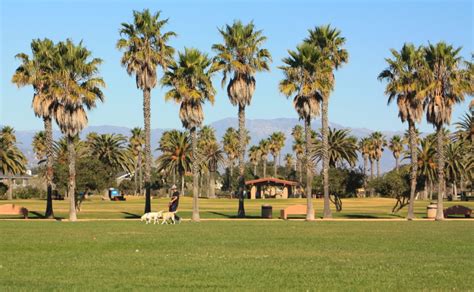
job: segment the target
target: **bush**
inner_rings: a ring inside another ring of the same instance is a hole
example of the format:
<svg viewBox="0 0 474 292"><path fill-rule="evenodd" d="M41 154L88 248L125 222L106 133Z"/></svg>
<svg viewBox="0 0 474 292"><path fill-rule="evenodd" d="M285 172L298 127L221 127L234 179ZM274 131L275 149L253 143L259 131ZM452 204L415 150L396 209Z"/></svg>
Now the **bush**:
<svg viewBox="0 0 474 292"><path fill-rule="evenodd" d="M27 187L23 187L15 189L14 189L13 193L13 197L19 199L26 199L37 198L42 199L46 198L46 191L36 187L30 186L25 186Z"/></svg>
<svg viewBox="0 0 474 292"><path fill-rule="evenodd" d="M118 188L123 195L125 194L129 195L131 194L135 194L135 185L133 181L129 180L123 180L118 187Z"/></svg>
<svg viewBox="0 0 474 292"><path fill-rule="evenodd" d="M354 197L357 189L362 187L364 183L364 175L361 171L357 169L335 168L329 168L329 189L331 195L336 195L341 198ZM313 179L312 188L319 194L323 194L323 181L322 174L316 175Z"/></svg>
<svg viewBox="0 0 474 292"><path fill-rule="evenodd" d="M8 188L8 185L4 184L5 183L0 182L0 199L5 198Z"/></svg>

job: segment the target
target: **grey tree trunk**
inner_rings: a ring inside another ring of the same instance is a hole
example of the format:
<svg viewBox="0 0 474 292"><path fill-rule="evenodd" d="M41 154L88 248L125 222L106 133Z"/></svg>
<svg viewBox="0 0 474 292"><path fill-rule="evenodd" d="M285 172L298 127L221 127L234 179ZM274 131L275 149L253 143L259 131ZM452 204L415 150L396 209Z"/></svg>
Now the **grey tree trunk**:
<svg viewBox="0 0 474 292"><path fill-rule="evenodd" d="M429 197L430 201L433 200L433 183L430 179L429 193Z"/></svg>
<svg viewBox="0 0 474 292"><path fill-rule="evenodd" d="M245 181L244 177L245 167L244 161L246 146L245 141L246 143L245 122L245 106L239 105L238 115L239 125L239 138L240 140L239 155L238 159L239 163L239 171L238 188L239 204L237 217L242 218L246 216L245 214L244 199Z"/></svg>
<svg viewBox="0 0 474 292"><path fill-rule="evenodd" d="M144 120L145 142L145 208L144 212L146 213L151 212L151 143L150 145L151 135L150 123L151 115L151 98L150 89L145 89L143 92L143 102Z"/></svg>
<svg viewBox="0 0 474 292"><path fill-rule="evenodd" d="M438 125L437 130L437 162L438 184L438 189L437 212L435 219L439 221L444 219L443 207L444 187L445 183L444 174L445 161L444 160L444 150L443 131L443 127Z"/></svg>
<svg viewBox="0 0 474 292"><path fill-rule="evenodd" d="M69 202L70 200L69 219L71 221L76 221L77 219L75 199L75 177L76 173L75 166L75 161L76 157L74 142L74 137L68 135L67 137L68 159L69 167L68 190Z"/></svg>
<svg viewBox="0 0 474 292"><path fill-rule="evenodd" d="M310 159L311 139L311 121L309 116L305 120L305 154L304 163L306 171L306 188L307 208L306 221L312 221L315 219L312 198L312 177L309 160Z"/></svg>
<svg viewBox="0 0 474 292"><path fill-rule="evenodd" d="M454 181L453 186L453 200L457 199L457 186L456 181Z"/></svg>
<svg viewBox="0 0 474 292"><path fill-rule="evenodd" d="M215 175L214 171L211 171L209 174L209 197L212 198L216 198L215 191Z"/></svg>
<svg viewBox="0 0 474 292"><path fill-rule="evenodd" d="M367 184L367 176L368 159L367 155L363 155L364 161L363 171L364 173L364 188L366 188Z"/></svg>
<svg viewBox="0 0 474 292"><path fill-rule="evenodd" d="M278 176L277 175L277 156L275 153L274 158L274 177Z"/></svg>
<svg viewBox="0 0 474 292"><path fill-rule="evenodd" d="M254 164L254 167L253 172L256 177L257 175L257 164Z"/></svg>
<svg viewBox="0 0 474 292"><path fill-rule="evenodd" d="M185 191L185 175L184 172L181 176L181 195L183 195L184 197Z"/></svg>
<svg viewBox="0 0 474 292"><path fill-rule="evenodd" d="M378 159L380 158L376 159L377 171L377 177L380 177L380 159Z"/></svg>
<svg viewBox="0 0 474 292"><path fill-rule="evenodd" d="M47 201L45 213L45 218L53 218L54 216L53 208L52 191L53 169L53 149L52 126L52 120L49 116L49 118L44 118L45 135L46 153L46 173L47 195Z"/></svg>
<svg viewBox="0 0 474 292"><path fill-rule="evenodd" d="M262 159L263 165L263 177L266 177L266 169L267 163L266 159Z"/></svg>
<svg viewBox="0 0 474 292"><path fill-rule="evenodd" d="M321 113L322 121L322 142L323 170L322 168L323 174L323 185L324 201L324 205L323 218L332 218L332 213L330 208L329 187L329 155L328 132L328 98L324 96L322 103L322 109Z"/></svg>
<svg viewBox="0 0 474 292"><path fill-rule="evenodd" d="M142 158L142 152L140 151L138 155L138 159L139 177L139 194L142 195L143 195L143 175Z"/></svg>
<svg viewBox="0 0 474 292"><path fill-rule="evenodd" d="M417 157L416 132L415 126L413 121L409 121L409 138L410 148L411 160L410 183L410 196L408 210L407 219L412 220L415 218L414 213L414 204L416 191L417 177L417 170L418 166L417 161L418 161Z"/></svg>
<svg viewBox="0 0 474 292"><path fill-rule="evenodd" d="M370 179L372 180L374 176L373 161L374 160L370 159Z"/></svg>
<svg viewBox="0 0 474 292"><path fill-rule="evenodd" d="M138 156L134 163L134 186L135 194L134 194L135 196L138 192L139 194L138 183Z"/></svg>
<svg viewBox="0 0 474 292"><path fill-rule="evenodd" d="M198 191L198 186L199 180L198 176L199 168L199 163L197 157L197 137L196 128L194 127L190 129L192 141L192 152L193 160L192 164L193 182L193 202L192 221L197 222L201 221L200 220L199 210Z"/></svg>
<svg viewBox="0 0 474 292"><path fill-rule="evenodd" d="M8 173L9 180L8 181L8 185L9 183L8 187L7 196L7 200L13 200L13 183L12 174L10 173Z"/></svg>
<svg viewBox="0 0 474 292"><path fill-rule="evenodd" d="M399 156L396 156L395 159L396 166L395 166L397 173L399 170Z"/></svg>

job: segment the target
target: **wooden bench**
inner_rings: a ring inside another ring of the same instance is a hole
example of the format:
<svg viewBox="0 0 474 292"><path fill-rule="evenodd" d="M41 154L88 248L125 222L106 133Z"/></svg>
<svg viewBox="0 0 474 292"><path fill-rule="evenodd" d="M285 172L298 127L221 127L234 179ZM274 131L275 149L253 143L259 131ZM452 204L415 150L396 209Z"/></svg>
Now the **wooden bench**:
<svg viewBox="0 0 474 292"><path fill-rule="evenodd" d="M451 215L463 215L467 218L470 218L472 213L472 211L470 208L460 205L456 205L448 208L444 209L443 213L445 218L449 217Z"/></svg>
<svg viewBox="0 0 474 292"><path fill-rule="evenodd" d="M28 217L28 209L27 209L23 207L19 207L13 204L3 204L5 205L0 205L0 215L22 215L26 220Z"/></svg>
<svg viewBox="0 0 474 292"><path fill-rule="evenodd" d="M293 205L281 210L280 213L280 218L286 220L288 217L288 215L306 215L307 211L307 209L306 205Z"/></svg>

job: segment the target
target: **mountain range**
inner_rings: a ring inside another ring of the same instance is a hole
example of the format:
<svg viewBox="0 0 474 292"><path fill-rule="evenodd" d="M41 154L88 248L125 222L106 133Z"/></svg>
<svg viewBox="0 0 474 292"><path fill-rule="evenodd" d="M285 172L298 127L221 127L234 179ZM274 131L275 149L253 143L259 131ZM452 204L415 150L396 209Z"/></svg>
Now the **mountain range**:
<svg viewBox="0 0 474 292"><path fill-rule="evenodd" d="M284 133L286 137L286 142L282 152L282 157L288 153L292 153L292 139L291 132L293 127L298 124L303 125L303 123L297 119L291 118L278 118L274 119L250 119L246 120L246 125L251 137L251 145L256 144L262 139L267 138L272 132L280 131ZM35 165L37 161L34 156L31 145L33 137L36 131L30 130L16 131L17 138L19 148L25 153L31 166ZM100 134L111 133L121 134L127 136L130 134L130 128L106 125L100 126L89 126L82 131L81 138L84 138L89 132L96 132ZM215 129L217 137L220 141L227 128L231 127L238 128L238 121L236 118L226 118L208 124ZM348 129L354 137L361 138L369 135L374 131L366 128L354 128L348 127L334 123L330 123L330 127L338 129ZM383 154L381 161L381 168L384 172L394 168L394 159L390 151L386 149ZM157 148L159 139L164 131L169 129L156 128L151 131L152 150ZM403 132L397 131L383 131L384 136L388 139L395 135L403 135ZM321 126L321 122L319 118L312 122L312 128L317 131ZM61 135L60 131L53 131L53 137L56 141ZM358 164L362 165L361 158ZM155 156L158 154L155 150Z"/></svg>

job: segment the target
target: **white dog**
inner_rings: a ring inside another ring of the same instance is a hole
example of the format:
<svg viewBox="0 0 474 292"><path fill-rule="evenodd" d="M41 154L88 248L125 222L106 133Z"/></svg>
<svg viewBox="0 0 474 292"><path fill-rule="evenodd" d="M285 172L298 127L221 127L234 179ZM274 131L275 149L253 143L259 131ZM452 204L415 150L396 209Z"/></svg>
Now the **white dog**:
<svg viewBox="0 0 474 292"><path fill-rule="evenodd" d="M173 225L174 224L176 223L175 218L175 213L173 212L162 212L162 223L160 224L168 224L168 221L171 221Z"/></svg>
<svg viewBox="0 0 474 292"><path fill-rule="evenodd" d="M163 211L158 211L160 212L152 212L146 213L141 217L141 221L146 221L146 225L147 224L151 223L151 220L153 220L153 224L159 223L159 218L161 218L163 213Z"/></svg>

